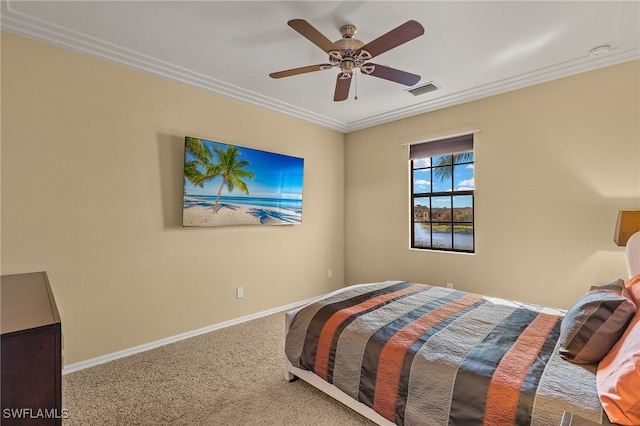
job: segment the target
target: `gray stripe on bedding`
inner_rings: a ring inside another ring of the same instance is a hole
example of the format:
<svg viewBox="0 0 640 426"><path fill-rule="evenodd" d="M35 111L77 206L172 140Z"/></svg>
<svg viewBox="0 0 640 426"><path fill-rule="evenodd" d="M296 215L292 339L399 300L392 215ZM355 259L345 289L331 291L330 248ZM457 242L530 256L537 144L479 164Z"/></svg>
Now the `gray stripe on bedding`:
<svg viewBox="0 0 640 426"><path fill-rule="evenodd" d="M431 287L425 291L405 297L401 304L386 305L386 313L377 310L362 316L355 320L343 330L337 345L333 375L333 384L353 398L358 399L361 375L361 369L364 351L370 338L376 331L390 322L404 315L421 306L426 302L440 298L448 293L447 289L439 287ZM350 344L340 344L346 340ZM391 312L391 316L386 315Z"/></svg>
<svg viewBox="0 0 640 426"><path fill-rule="evenodd" d="M537 392L532 415L532 426L543 426L555 424L560 424L562 412L566 410L584 418L602 424L603 414L597 393L595 382L595 372L597 364L578 364L572 363L562 358L559 353L559 343L558 343L541 379Z"/></svg>
<svg viewBox="0 0 640 426"><path fill-rule="evenodd" d="M294 367L301 367L300 360L302 352L304 348L305 338L309 324L319 310L326 305L348 299L358 295L385 288L392 285L402 282L403 281L387 281L366 286L362 286L353 288L346 288L342 291L336 294L329 296L317 303L307 307L296 315L291 324L289 332L285 344L285 354Z"/></svg>
<svg viewBox="0 0 640 426"><path fill-rule="evenodd" d="M471 350L489 334L495 325L511 314L516 309L512 307L495 305L491 303L487 303L469 312L429 339L416 355L413 362L405 413L405 425L446 425L449 421L448 414L457 371L460 364ZM420 377L430 377L427 381L412 380L413 376ZM452 347L451 351L447 353L442 353L441 347ZM490 323L486 321L488 316L496 319ZM465 337L460 340L459 336Z"/></svg>

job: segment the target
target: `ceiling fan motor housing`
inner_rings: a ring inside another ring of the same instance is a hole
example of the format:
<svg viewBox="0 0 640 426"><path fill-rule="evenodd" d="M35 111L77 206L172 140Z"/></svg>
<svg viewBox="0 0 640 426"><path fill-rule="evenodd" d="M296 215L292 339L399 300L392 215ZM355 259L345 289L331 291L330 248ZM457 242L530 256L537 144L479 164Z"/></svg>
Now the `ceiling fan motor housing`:
<svg viewBox="0 0 640 426"><path fill-rule="evenodd" d="M344 38L333 42L340 50L351 51L355 51L359 49L364 46L364 42L360 40L353 38Z"/></svg>
<svg viewBox="0 0 640 426"><path fill-rule="evenodd" d="M354 38L357 29L355 25L348 24L341 27L340 31L342 38L334 42L334 45L340 50L334 54L330 51L330 60L335 59L335 66L339 66L343 74L353 72L354 68L358 68L362 66L363 62L371 57L368 53L363 51L358 55L358 51L366 44L358 39Z"/></svg>

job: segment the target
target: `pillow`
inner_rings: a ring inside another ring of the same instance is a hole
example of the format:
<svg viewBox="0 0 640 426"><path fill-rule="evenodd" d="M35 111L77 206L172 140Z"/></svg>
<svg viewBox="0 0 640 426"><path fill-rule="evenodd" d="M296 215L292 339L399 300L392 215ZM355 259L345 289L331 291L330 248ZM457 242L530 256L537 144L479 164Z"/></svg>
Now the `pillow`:
<svg viewBox="0 0 640 426"><path fill-rule="evenodd" d="M612 423L623 425L640 425L640 313L637 313L623 335L609 353L605 356L597 367L596 378L598 394L604 410Z"/></svg>
<svg viewBox="0 0 640 426"><path fill-rule="evenodd" d="M561 323L561 328L559 342L559 350L563 358L575 363L597 363L608 353L621 336L638 309L626 292L623 280L618 280L613 283L595 288L579 299L567 312Z"/></svg>
<svg viewBox="0 0 640 426"><path fill-rule="evenodd" d="M624 287L625 288L624 282L621 278L611 283L599 286L595 286L591 288L589 293L604 291L613 291L619 293L623 292L622 291Z"/></svg>
<svg viewBox="0 0 640 426"><path fill-rule="evenodd" d="M630 279L625 285L626 290L630 293L632 299L638 306L640 303L640 274Z"/></svg>

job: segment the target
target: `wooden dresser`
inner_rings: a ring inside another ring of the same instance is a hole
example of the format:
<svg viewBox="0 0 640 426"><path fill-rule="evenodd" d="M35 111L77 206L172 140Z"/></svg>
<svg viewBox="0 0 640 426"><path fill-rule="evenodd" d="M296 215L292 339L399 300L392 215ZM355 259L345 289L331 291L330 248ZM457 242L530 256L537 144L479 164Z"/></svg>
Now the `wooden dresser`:
<svg viewBox="0 0 640 426"><path fill-rule="evenodd" d="M1 425L61 425L65 413L62 409L62 348L61 321L49 282L45 272L0 276L0 296L1 356L0 365L1 373L0 390L1 400L0 421Z"/></svg>

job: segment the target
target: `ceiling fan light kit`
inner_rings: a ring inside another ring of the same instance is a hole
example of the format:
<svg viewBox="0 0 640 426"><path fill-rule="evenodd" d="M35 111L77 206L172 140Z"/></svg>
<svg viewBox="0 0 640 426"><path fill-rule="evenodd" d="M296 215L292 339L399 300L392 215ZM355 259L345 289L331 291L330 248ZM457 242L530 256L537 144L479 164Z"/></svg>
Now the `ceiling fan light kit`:
<svg viewBox="0 0 640 426"><path fill-rule="evenodd" d="M357 68L364 74L409 86L419 83L421 76L393 68L372 63L367 61L383 53L424 34L424 29L418 21L410 20L366 44L354 37L358 29L352 24L341 26L340 31L342 38L334 42L331 41L304 19L294 19L289 21L288 25L321 49L329 55L329 63L308 66L276 72L269 74L272 78L280 78L333 68L339 68L340 72L337 77L334 95L334 101L342 101L348 98L352 75Z"/></svg>

